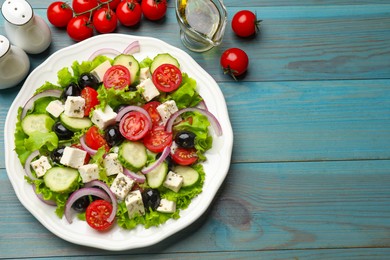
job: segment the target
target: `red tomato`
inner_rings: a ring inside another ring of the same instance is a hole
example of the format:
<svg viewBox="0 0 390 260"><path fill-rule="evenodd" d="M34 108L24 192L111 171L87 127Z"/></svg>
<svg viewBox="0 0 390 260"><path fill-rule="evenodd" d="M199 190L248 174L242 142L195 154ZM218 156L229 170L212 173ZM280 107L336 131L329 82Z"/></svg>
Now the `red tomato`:
<svg viewBox="0 0 390 260"><path fill-rule="evenodd" d="M248 10L241 10L235 14L232 20L232 29L238 36L243 37L247 37L255 34L259 29L259 25L261 21L262 20L257 20L257 19L256 15L252 12Z"/></svg>
<svg viewBox="0 0 390 260"><path fill-rule="evenodd" d="M133 26L139 23L141 19L142 14L141 5L137 2L134 0L130 0L132 1L121 1L116 10L116 13L121 24L125 26Z"/></svg>
<svg viewBox="0 0 390 260"><path fill-rule="evenodd" d="M225 51L221 56L220 63L224 71L224 73L228 73L234 78L236 77L234 76L239 76L245 73L248 67L249 61L249 59L246 53L242 50L238 48L230 48Z"/></svg>
<svg viewBox="0 0 390 260"><path fill-rule="evenodd" d="M69 22L67 26L67 32L70 38L71 38L76 41L81 41L93 36L93 28L90 23L89 18L88 18L84 16L79 16L77 17L73 17Z"/></svg>
<svg viewBox="0 0 390 260"><path fill-rule="evenodd" d="M113 222L108 222L108 218L112 212L113 208L111 204L107 201L103 200L96 200L92 202L91 202L89 206L87 207L86 212L86 221L88 225L95 229L99 231L103 231L106 230L112 226Z"/></svg>
<svg viewBox="0 0 390 260"><path fill-rule="evenodd" d="M124 116L121 120L119 124L119 129L121 134L127 139L133 141L139 140L145 136L149 130L150 124L146 116L143 114L137 111L131 111L125 115Z"/></svg>
<svg viewBox="0 0 390 260"><path fill-rule="evenodd" d="M116 10L117 7L121 1L122 0L112 0L111 2L107 1L99 1L103 4L104 4L108 2L109 2L108 4L110 8L110 9L115 10Z"/></svg>
<svg viewBox="0 0 390 260"><path fill-rule="evenodd" d="M94 89L90 87L86 87L82 89L81 94L81 98L82 96L85 100L85 103L84 116L89 116L91 109L92 109L97 105L99 104L98 96L98 92Z"/></svg>
<svg viewBox="0 0 390 260"><path fill-rule="evenodd" d="M125 67L121 65L114 65L109 68L106 72L103 78L103 83L106 88L109 88L122 89L130 85L130 74L129 70Z"/></svg>
<svg viewBox="0 0 390 260"><path fill-rule="evenodd" d="M169 133L165 131L165 126L155 126L152 130L148 132L146 136L143 138L143 142L146 148L151 151L155 153L159 153L163 151L165 147L171 145L173 137L172 138L172 133Z"/></svg>
<svg viewBox="0 0 390 260"><path fill-rule="evenodd" d="M155 20L159 20L165 16L167 9L167 0L143 0L141 3L141 8L144 15L147 19L155 21Z"/></svg>
<svg viewBox="0 0 390 260"><path fill-rule="evenodd" d="M195 148L186 149L186 148L179 147L175 149L175 151L171 156L174 162L180 165L190 165L196 162L198 158Z"/></svg>
<svg viewBox="0 0 390 260"><path fill-rule="evenodd" d="M158 101L151 101L147 103L146 103L143 107L149 114L152 120L153 125L158 125L161 121L161 117L158 111L157 112L157 108L161 103Z"/></svg>
<svg viewBox="0 0 390 260"><path fill-rule="evenodd" d="M99 33L110 33L114 31L116 29L117 25L117 17L115 13L115 12L110 9L106 8L101 8L94 13L92 21L95 28Z"/></svg>
<svg viewBox="0 0 390 260"><path fill-rule="evenodd" d="M72 3L73 11L77 14L85 13L88 18L89 15L89 11L90 11L95 8L99 5L98 0L73 0Z"/></svg>
<svg viewBox="0 0 390 260"><path fill-rule="evenodd" d="M50 23L55 26L58 27L66 27L69 22L73 17L73 12L71 8L67 3L61 1L57 1L50 4L47 9L47 17Z"/></svg>
<svg viewBox="0 0 390 260"><path fill-rule="evenodd" d="M104 137L99 131L98 127L95 125L93 125L93 126L89 128L85 134L85 142L88 146L89 147L95 150L99 149L100 147L104 146L106 151L110 150L109 149L109 147Z"/></svg>
<svg viewBox="0 0 390 260"><path fill-rule="evenodd" d="M163 64L158 67L157 67L153 73L152 78L154 84L160 91L165 92L170 92L176 90L180 85L182 81L182 75L180 69L175 66L171 64Z"/></svg>

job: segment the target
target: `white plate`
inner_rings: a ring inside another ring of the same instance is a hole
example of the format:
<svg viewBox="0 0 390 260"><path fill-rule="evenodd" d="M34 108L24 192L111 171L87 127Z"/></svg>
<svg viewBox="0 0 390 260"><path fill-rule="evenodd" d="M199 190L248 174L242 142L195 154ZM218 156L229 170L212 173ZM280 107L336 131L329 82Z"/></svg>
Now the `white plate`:
<svg viewBox="0 0 390 260"><path fill-rule="evenodd" d="M97 36L58 51L52 55L29 75L11 107L6 119L5 130L5 156L7 173L17 196L20 201L34 216L40 222L50 231L63 239L76 244L110 250L124 250L145 247L155 244L190 225L206 211L225 178L229 169L233 143L233 134L223 94L214 79L193 60L187 53L164 42L154 38L115 34L106 34ZM171 220L160 226L147 229L140 225L133 230L125 230L116 226L108 232L101 233L93 230L85 222L75 219L72 224L68 224L65 218L59 219L54 212L54 208L43 203L35 196L31 186L24 180L23 169L14 150L14 134L18 108L23 105L33 94L35 90L47 81L55 83L57 79L57 72L64 67L69 66L76 60L80 61L87 60L92 53L98 49L110 47L122 52L133 40L139 40L141 47L141 52L133 55L139 60L148 57L153 58L156 54L167 52L176 57L181 65L181 69L197 81L199 92L206 102L208 108L220 121L223 131L223 135L219 137L214 137L213 147L206 155L208 160L204 164L206 175L203 192L193 200L188 208L180 213L181 217L177 220Z"/></svg>

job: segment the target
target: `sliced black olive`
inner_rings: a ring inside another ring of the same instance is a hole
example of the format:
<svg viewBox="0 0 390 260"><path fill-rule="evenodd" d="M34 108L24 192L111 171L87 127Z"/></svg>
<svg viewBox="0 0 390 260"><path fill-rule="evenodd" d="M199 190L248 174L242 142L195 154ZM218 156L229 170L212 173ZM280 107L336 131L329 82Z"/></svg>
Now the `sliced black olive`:
<svg viewBox="0 0 390 260"><path fill-rule="evenodd" d="M146 211L149 211L149 208L156 210L158 207L160 203L161 199L159 191L156 189L147 189L142 192L142 197L144 205Z"/></svg>
<svg viewBox="0 0 390 260"><path fill-rule="evenodd" d="M96 89L97 89L99 85L99 81L98 80L93 74L89 73L83 73L79 76L78 83L79 87L82 89L88 86L89 87Z"/></svg>
<svg viewBox="0 0 390 260"><path fill-rule="evenodd" d="M193 148L195 144L195 139L196 135L193 132L189 131L184 131L184 130L178 132L175 137L175 142L176 142L178 146L185 148Z"/></svg>
<svg viewBox="0 0 390 260"><path fill-rule="evenodd" d="M78 199L73 203L72 208L76 211L82 213L80 212L85 212L87 207L89 206L90 202L89 198L88 196L84 196Z"/></svg>
<svg viewBox="0 0 390 260"><path fill-rule="evenodd" d="M61 146L57 148L50 153L50 156L53 161L57 163L60 163L61 157L62 157L64 152L65 146Z"/></svg>
<svg viewBox="0 0 390 260"><path fill-rule="evenodd" d="M52 129L56 134L60 140L66 140L71 138L72 136L73 138L74 133L68 129L59 121L58 121L53 125L53 129Z"/></svg>
<svg viewBox="0 0 390 260"><path fill-rule="evenodd" d="M80 87L76 84L74 83L70 83L65 89L62 95L62 99L65 100L66 100L68 96L80 96L81 92L81 91Z"/></svg>
<svg viewBox="0 0 390 260"><path fill-rule="evenodd" d="M108 145L112 147L113 146L120 144L124 139L124 138L120 132L119 127L117 124L115 124L107 127L105 131L105 138L107 142Z"/></svg>

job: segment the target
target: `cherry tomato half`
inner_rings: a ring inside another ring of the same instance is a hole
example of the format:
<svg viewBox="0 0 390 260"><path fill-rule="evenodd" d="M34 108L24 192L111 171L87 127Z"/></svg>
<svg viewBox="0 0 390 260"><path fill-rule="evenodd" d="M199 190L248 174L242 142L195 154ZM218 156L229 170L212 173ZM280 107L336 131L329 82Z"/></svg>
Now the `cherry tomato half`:
<svg viewBox="0 0 390 260"><path fill-rule="evenodd" d="M142 15L141 5L137 2L137 1L134 0L130 1L124 1L120 2L116 10L117 17L121 24L125 26L133 26L139 23L141 19Z"/></svg>
<svg viewBox="0 0 390 260"><path fill-rule="evenodd" d="M146 148L151 151L155 153L159 153L163 151L165 147L171 145L173 140L172 133L169 133L165 131L165 127L163 126L155 126L152 130L148 132L146 136L143 138L143 142Z"/></svg>
<svg viewBox="0 0 390 260"><path fill-rule="evenodd" d="M262 20L257 20L257 19L256 15L252 12L248 10L241 10L234 15L231 23L232 29L238 36L243 37L247 37L255 34L259 29L259 25L261 21Z"/></svg>
<svg viewBox="0 0 390 260"><path fill-rule="evenodd" d="M61 1L57 1L50 4L47 9L47 17L49 21L53 26L60 27L66 27L71 19L73 18L73 12L71 8L67 3Z"/></svg>
<svg viewBox="0 0 390 260"><path fill-rule="evenodd" d="M159 20L165 16L167 9L167 0L143 0L141 3L141 7L143 14L147 19L155 21L155 20Z"/></svg>
<svg viewBox="0 0 390 260"><path fill-rule="evenodd" d="M117 25L117 17L114 11L110 9L106 8L100 8L94 13L92 21L95 28L99 33L110 33L114 31L116 29Z"/></svg>
<svg viewBox="0 0 390 260"><path fill-rule="evenodd" d="M108 222L107 220L111 213L113 209L112 205L108 201L102 200L96 200L92 202L91 202L87 208L86 211L86 220L87 224L96 230L101 231L102 231L106 230L112 226L113 222Z"/></svg>
<svg viewBox="0 0 390 260"><path fill-rule="evenodd" d="M182 81L182 75L180 69L175 66L171 64L163 64L158 67L157 67L153 73L152 78L154 84L160 91L165 92L170 92L176 90L180 85Z"/></svg>
<svg viewBox="0 0 390 260"><path fill-rule="evenodd" d="M94 89L90 87L86 86L88 87L83 88L81 92L81 98L82 96L85 100L84 116L89 116L90 112L95 106L99 104L98 96L98 92Z"/></svg>
<svg viewBox="0 0 390 260"><path fill-rule="evenodd" d="M89 18L85 16L80 16L76 17L73 17L69 22L67 26L67 32L69 36L69 37L78 42L86 39L93 36L93 28L90 23Z"/></svg>
<svg viewBox="0 0 390 260"><path fill-rule="evenodd" d="M142 107L148 112L152 120L152 124L154 125L158 125L161 121L161 117L158 111L157 112L157 108L161 103L158 101L151 101L147 103Z"/></svg>
<svg viewBox="0 0 390 260"><path fill-rule="evenodd" d="M147 133L149 131L150 125L149 121L145 115L137 111L131 111L124 115L119 124L119 129L121 134L127 139L133 141L139 140L143 138Z"/></svg>
<svg viewBox="0 0 390 260"><path fill-rule="evenodd" d="M234 78L236 77L234 76L239 76L245 73L248 67L249 61L249 59L246 53L242 50L238 48L230 48L225 51L221 56L220 63L224 71L224 73L228 73L229 74Z"/></svg>
<svg viewBox="0 0 390 260"><path fill-rule="evenodd" d="M198 158L195 148L191 148L189 149L178 147L178 149L177 147L172 155L171 153L171 156L174 162L180 165L190 165L196 162Z"/></svg>
<svg viewBox="0 0 390 260"><path fill-rule="evenodd" d="M95 150L99 149L99 148L104 146L105 150L108 151L109 149L109 147L104 137L99 131L98 127L95 125L93 125L93 126L89 128L85 134L85 142L88 146L89 147Z"/></svg>
<svg viewBox="0 0 390 260"><path fill-rule="evenodd" d="M129 70L125 67L121 65L114 65L109 68L106 72L103 78L103 83L106 88L109 88L122 89L126 87L130 84L130 78L131 76Z"/></svg>

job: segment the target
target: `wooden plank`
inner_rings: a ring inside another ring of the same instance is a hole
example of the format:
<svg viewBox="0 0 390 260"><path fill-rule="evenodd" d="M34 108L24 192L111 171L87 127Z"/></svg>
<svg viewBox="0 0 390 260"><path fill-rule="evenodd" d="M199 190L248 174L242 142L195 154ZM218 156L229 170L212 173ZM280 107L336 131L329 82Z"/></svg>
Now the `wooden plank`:
<svg viewBox="0 0 390 260"><path fill-rule="evenodd" d="M164 254L197 252L201 253L246 252L282 250L292 249L297 250L309 249L307 255L314 249L327 249L390 247L390 190L388 189L390 160L374 161L323 162L301 163L267 163L233 164L226 180L209 210L197 221L183 231L152 247L126 252L133 254ZM107 255L114 253L73 245L60 239L51 234L26 211L18 201L5 174L5 170L0 170L0 202L2 206L0 228L0 256L5 257L47 257L57 255L60 251L62 256ZM312 251L315 259L316 252Z"/></svg>

